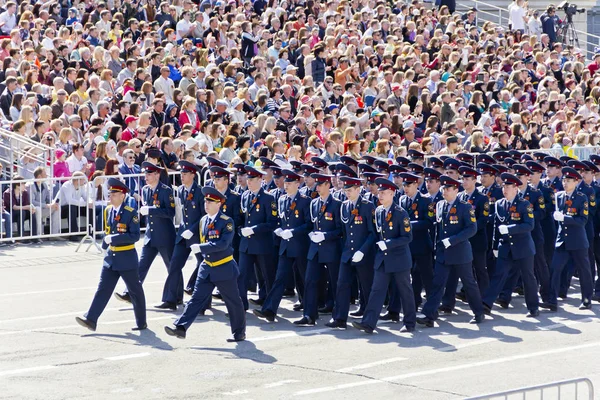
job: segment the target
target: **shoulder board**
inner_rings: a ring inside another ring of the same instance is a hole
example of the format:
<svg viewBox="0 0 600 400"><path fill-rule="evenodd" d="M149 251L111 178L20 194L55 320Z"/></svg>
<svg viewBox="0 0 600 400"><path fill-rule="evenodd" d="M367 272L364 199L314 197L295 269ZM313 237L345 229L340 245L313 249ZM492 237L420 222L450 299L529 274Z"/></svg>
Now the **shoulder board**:
<svg viewBox="0 0 600 400"><path fill-rule="evenodd" d="M224 220L228 220L231 218L223 214L222 215L221 213L220 218Z"/></svg>
<svg viewBox="0 0 600 400"><path fill-rule="evenodd" d="M421 193L421 197L426 198L431 198L431 195L428 193L424 193L426 194Z"/></svg>
<svg viewBox="0 0 600 400"><path fill-rule="evenodd" d="M309 199L307 196L301 193L298 193L300 198L307 199Z"/></svg>
<svg viewBox="0 0 600 400"><path fill-rule="evenodd" d="M580 192L581 191L576 191L576 195L581 197L585 196L584 193Z"/></svg>
<svg viewBox="0 0 600 400"><path fill-rule="evenodd" d="M539 191L538 189L531 186L530 185L530 190L535 193L535 192L539 192Z"/></svg>
<svg viewBox="0 0 600 400"><path fill-rule="evenodd" d="M361 201L362 203L367 204L371 203L370 201L364 198L362 198Z"/></svg>
<svg viewBox="0 0 600 400"><path fill-rule="evenodd" d="M466 205L470 204L469 203L463 200L458 200L461 204Z"/></svg>
<svg viewBox="0 0 600 400"><path fill-rule="evenodd" d="M134 208L133 208L129 206L125 206L124 208L126 211L130 211L130 212L134 211Z"/></svg>
<svg viewBox="0 0 600 400"><path fill-rule="evenodd" d="M240 196L240 193L232 190L230 190L229 193L234 195L236 196Z"/></svg>

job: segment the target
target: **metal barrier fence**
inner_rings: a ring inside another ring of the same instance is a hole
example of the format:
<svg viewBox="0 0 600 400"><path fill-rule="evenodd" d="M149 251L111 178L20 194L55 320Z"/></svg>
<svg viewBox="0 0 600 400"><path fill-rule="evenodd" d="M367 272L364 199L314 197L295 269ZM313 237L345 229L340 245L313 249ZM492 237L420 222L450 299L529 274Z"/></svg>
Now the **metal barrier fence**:
<svg viewBox="0 0 600 400"><path fill-rule="evenodd" d="M49 146L45 144L36 142L26 137L21 136L7 130L0 128L0 161L6 168L6 177L11 178L16 175L33 175L33 170L38 166L45 166L49 176L53 176L53 168L55 160L55 148Z"/></svg>
<svg viewBox="0 0 600 400"><path fill-rule="evenodd" d="M561 381L502 392L467 398L467 400L522 399L549 399L558 400L562 399L575 400L594 400L594 388L592 382L587 378L577 378L568 380ZM583 391L579 388L583 385Z"/></svg>

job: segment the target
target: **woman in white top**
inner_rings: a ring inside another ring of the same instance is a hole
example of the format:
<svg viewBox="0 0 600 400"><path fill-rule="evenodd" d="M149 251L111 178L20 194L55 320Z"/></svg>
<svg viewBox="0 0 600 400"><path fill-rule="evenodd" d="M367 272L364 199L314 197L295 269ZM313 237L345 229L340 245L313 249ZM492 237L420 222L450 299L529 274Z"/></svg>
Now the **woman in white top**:
<svg viewBox="0 0 600 400"><path fill-rule="evenodd" d="M220 160L229 164L233 158L235 158L237 154L235 151L236 145L236 137L229 135L224 139L223 145L223 149L219 152L219 158Z"/></svg>

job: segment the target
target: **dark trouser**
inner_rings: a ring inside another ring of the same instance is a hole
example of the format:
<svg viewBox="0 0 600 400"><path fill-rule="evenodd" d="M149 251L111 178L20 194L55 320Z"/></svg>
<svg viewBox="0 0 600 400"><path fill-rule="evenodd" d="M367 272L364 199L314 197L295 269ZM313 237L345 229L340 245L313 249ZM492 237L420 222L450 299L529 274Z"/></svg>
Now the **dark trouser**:
<svg viewBox="0 0 600 400"><path fill-rule="evenodd" d="M173 253L173 245L162 247L155 247L148 245L145 246L143 246L141 254L139 261L139 274L140 282L143 283L149 271L149 269L157 255L160 254L168 271L169 266ZM124 293L128 293L127 291Z"/></svg>
<svg viewBox="0 0 600 400"><path fill-rule="evenodd" d="M531 311L535 311L539 309L538 287L534 272L534 256L530 256L522 259L514 260L511 258L498 258L496 264L496 269L495 273L492 277L489 289L484 293L483 302L491 308L501 292L504 294L500 297L505 301L510 302L513 290L516 286L520 276L521 277L524 291L527 309Z"/></svg>
<svg viewBox="0 0 600 400"><path fill-rule="evenodd" d="M438 308L442 299L450 272L454 270L462 282L469 305L475 316L483 315L483 305L481 299L481 295L473 274L473 268L471 262L463 264L454 264L450 265L442 262L436 262L435 266L432 290L431 296L428 296L427 300L422 309L422 313L428 318L434 320L438 318Z"/></svg>
<svg viewBox="0 0 600 400"><path fill-rule="evenodd" d="M60 213L61 219L66 217L69 221L69 233L81 232L85 232L85 228L79 227L79 219L81 215L86 216L89 222L91 223L91 214L90 210L86 207L81 207L73 205L64 205L60 207Z"/></svg>
<svg viewBox="0 0 600 400"><path fill-rule="evenodd" d="M550 270L551 274L551 288L548 303L556 305L561 283L561 277L566 265L571 261L571 265L578 269L579 273L579 278L582 297L582 302L590 302L593 294L593 286L591 274L589 267L588 253L587 249L582 249L567 251L563 245L556 249Z"/></svg>
<svg viewBox="0 0 600 400"><path fill-rule="evenodd" d="M306 261L305 257L291 258L284 255L280 255L279 258L275 280L273 286L267 295L264 303L262 307L262 311L270 311L276 314L288 282L289 277L293 275L294 264L299 264L300 269L306 269Z"/></svg>
<svg viewBox="0 0 600 400"><path fill-rule="evenodd" d="M395 313L399 314L402 309L401 297L398 292L398 288L391 279L388 288L388 302L387 311L391 313ZM420 279L420 276L417 277ZM413 293L414 295L414 290Z"/></svg>
<svg viewBox="0 0 600 400"><path fill-rule="evenodd" d="M307 261L305 258L303 263L297 262L293 264L293 271L295 286L297 293L299 302L302 303L305 289L305 280L307 265Z"/></svg>
<svg viewBox="0 0 600 400"><path fill-rule="evenodd" d="M239 293L246 311L248 309L247 288L247 275L249 271L253 271L255 266L257 269L257 275L260 273L264 280L264 290L268 293L272 287L275 279L276 271L276 267L272 262L271 254L261 254L257 255L240 252L240 264L239 262L240 273L238 280Z"/></svg>
<svg viewBox="0 0 600 400"><path fill-rule="evenodd" d="M388 273L384 272L385 265L382 265L380 268L374 271L373 283L369 298L362 323L372 328L375 328L387 293L390 282L396 286L398 295L401 299L402 306L404 314L403 319L404 325L408 327L414 327L416 323L416 313L415 298L410 277L410 270Z"/></svg>
<svg viewBox="0 0 600 400"><path fill-rule="evenodd" d="M31 218L31 212L28 210L12 210L12 221L17 223L17 229L13 237L22 237L24 233L23 229L23 225L25 221L29 220L31 229L30 235L37 235L37 218Z"/></svg>
<svg viewBox="0 0 600 400"><path fill-rule="evenodd" d="M162 300L164 302L176 303L183 300L183 276L182 271L191 252L191 249L186 246L186 241L182 240L174 245L173 254L168 267L168 276L164 286Z"/></svg>
<svg viewBox="0 0 600 400"><path fill-rule="evenodd" d="M413 267L411 271L413 292L415 297L415 306L418 307L422 302L422 290L425 289L426 294L430 295L433 278L433 263L431 258L431 254L425 254L421 255L412 255Z"/></svg>
<svg viewBox="0 0 600 400"><path fill-rule="evenodd" d="M594 248L593 244L595 239L593 232L593 226L589 227L589 219L586 225L586 232L590 245L587 250L588 256L588 267L590 271L592 286L593 284L593 278L595 270L594 263L595 261ZM574 263L568 263L561 276L561 281L558 294L566 296L571 283L572 278L575 272L576 266ZM576 270L581 273L580 269Z"/></svg>
<svg viewBox="0 0 600 400"><path fill-rule="evenodd" d="M536 254L534 258L534 271L537 282L539 286L539 291L543 302L547 302L550 294L550 274L548 261L546 258L545 248L541 246L538 249L536 245Z"/></svg>
<svg viewBox="0 0 600 400"><path fill-rule="evenodd" d="M351 261L347 263L341 262L336 292L336 297L334 310L332 314L332 319L346 321L348 317L352 285L356 280L357 275L361 292L367 300L369 298L374 276L373 265L373 257L367 259L363 259L360 263L352 263ZM361 304L361 308L367 306Z"/></svg>
<svg viewBox="0 0 600 400"><path fill-rule="evenodd" d="M187 330L192 324L205 304L211 296L215 286L217 287L222 296L229 314L232 335L239 335L245 333L246 324L245 311L238 290L237 279L233 278L228 280L213 282L209 278L205 279L198 277L195 284L192 297L186 305L183 314L173 324L177 326L181 326Z"/></svg>
<svg viewBox="0 0 600 400"><path fill-rule="evenodd" d="M335 291L337 286L339 271L339 260L327 263L319 263L318 258L317 254L313 260L308 260L305 281L305 290L303 303L304 305L304 316L316 320L318 316L319 294L319 280L325 280L324 271L326 267L328 273L330 290L332 291L331 296L335 297Z"/></svg>
<svg viewBox="0 0 600 400"><path fill-rule="evenodd" d="M594 292L595 295L600 295L600 233L595 235L597 236L594 239L594 252L596 264L597 271Z"/></svg>
<svg viewBox="0 0 600 400"><path fill-rule="evenodd" d="M479 251L473 253L473 272L476 279L480 295L486 291L489 286L490 282L487 269L486 270L487 251ZM456 302L456 292L459 278L457 273L455 270L451 270L449 274L444 295L442 298L442 305L454 309Z"/></svg>
<svg viewBox="0 0 600 400"><path fill-rule="evenodd" d="M107 268L102 268L99 285L89 310L85 317L91 321L96 322L105 308L117 284L119 277L123 279L126 285L130 295L134 310L137 326L142 326L146 324L146 310L145 297L142 285L140 281L137 269L133 269L124 271L117 271Z"/></svg>

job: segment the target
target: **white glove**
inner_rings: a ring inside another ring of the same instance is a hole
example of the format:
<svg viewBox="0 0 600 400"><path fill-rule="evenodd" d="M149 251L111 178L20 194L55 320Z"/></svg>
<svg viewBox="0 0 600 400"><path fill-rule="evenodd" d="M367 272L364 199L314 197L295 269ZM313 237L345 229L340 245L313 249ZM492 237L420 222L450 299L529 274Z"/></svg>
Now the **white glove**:
<svg viewBox="0 0 600 400"><path fill-rule="evenodd" d="M278 229L274 230L274 234L280 237L282 237L282 232L284 231L280 228L276 228Z"/></svg>
<svg viewBox="0 0 600 400"><path fill-rule="evenodd" d="M314 243L319 243L325 240L325 237L323 233L321 232L313 232L311 239Z"/></svg>
<svg viewBox="0 0 600 400"><path fill-rule="evenodd" d="M359 251L355 252L352 258L352 262L355 263L359 263L364 257L364 253L360 252L362 251Z"/></svg>
<svg viewBox="0 0 600 400"><path fill-rule="evenodd" d="M385 241L381 240L383 241L380 241L376 243L379 248L383 251L387 250L387 246L385 242Z"/></svg>
<svg viewBox="0 0 600 400"><path fill-rule="evenodd" d="M443 245L444 243L445 248L449 248L451 245L449 238L446 238L442 240Z"/></svg>
<svg viewBox="0 0 600 400"><path fill-rule="evenodd" d="M189 230L185 230L181 235L182 238L187 240L188 239L192 238L193 234L193 232Z"/></svg>
<svg viewBox="0 0 600 400"><path fill-rule="evenodd" d="M293 234L291 230L285 230L281 232L281 238L285 240L288 240L293 237Z"/></svg>
<svg viewBox="0 0 600 400"><path fill-rule="evenodd" d="M252 228L249 227L245 227L241 229L242 236L243 235L245 237L251 236L254 232Z"/></svg>
<svg viewBox="0 0 600 400"><path fill-rule="evenodd" d="M499 225L498 229L500 234L504 235L508 234L508 227L505 225Z"/></svg>
<svg viewBox="0 0 600 400"><path fill-rule="evenodd" d="M200 244L194 244L190 246L191 251L195 254L200 253Z"/></svg>
<svg viewBox="0 0 600 400"><path fill-rule="evenodd" d="M148 215L149 213L149 211L150 207L148 206L143 206L141 207L140 208L140 214L144 216Z"/></svg>
<svg viewBox="0 0 600 400"><path fill-rule="evenodd" d="M110 245L112 242L112 238L117 235L115 234L111 234L113 235L106 235L104 238L104 242L108 245Z"/></svg>
<svg viewBox="0 0 600 400"><path fill-rule="evenodd" d="M553 214L554 219L559 222L565 221L564 220L564 213L560 211L555 211Z"/></svg>
<svg viewBox="0 0 600 400"><path fill-rule="evenodd" d="M498 258L499 251L497 250L493 250L493 254L495 258Z"/></svg>

